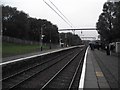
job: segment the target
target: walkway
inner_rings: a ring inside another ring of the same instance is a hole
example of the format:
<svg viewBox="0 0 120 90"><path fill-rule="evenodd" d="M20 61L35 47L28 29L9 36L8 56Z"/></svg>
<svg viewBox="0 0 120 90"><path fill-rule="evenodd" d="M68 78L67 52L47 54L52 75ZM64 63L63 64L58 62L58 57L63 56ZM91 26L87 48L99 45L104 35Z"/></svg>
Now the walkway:
<svg viewBox="0 0 120 90"><path fill-rule="evenodd" d="M110 90L110 88L113 89L118 88L118 60L119 58L115 55L111 54L113 55L109 55L111 56L106 55L106 53L100 50L96 50L92 51L93 50L88 49L87 58L86 64L86 68L85 79L84 88L93 88L98 89L98 90L102 88L103 89L108 89Z"/></svg>

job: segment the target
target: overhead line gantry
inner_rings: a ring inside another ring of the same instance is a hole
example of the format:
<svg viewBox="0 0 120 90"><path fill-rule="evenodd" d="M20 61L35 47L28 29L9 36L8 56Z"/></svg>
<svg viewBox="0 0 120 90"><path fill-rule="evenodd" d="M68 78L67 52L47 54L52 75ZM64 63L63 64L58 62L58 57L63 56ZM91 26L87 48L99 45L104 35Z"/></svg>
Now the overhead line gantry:
<svg viewBox="0 0 120 90"><path fill-rule="evenodd" d="M57 31L70 31L71 30L73 31L76 30L74 31L79 30L98 30L95 28L80 28L78 29L60 29Z"/></svg>

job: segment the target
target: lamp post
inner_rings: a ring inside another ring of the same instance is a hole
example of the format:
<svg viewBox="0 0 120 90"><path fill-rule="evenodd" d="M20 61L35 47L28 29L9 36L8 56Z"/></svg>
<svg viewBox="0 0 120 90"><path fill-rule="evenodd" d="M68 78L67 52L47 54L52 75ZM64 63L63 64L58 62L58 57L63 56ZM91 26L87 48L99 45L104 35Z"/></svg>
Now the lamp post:
<svg viewBox="0 0 120 90"><path fill-rule="evenodd" d="M50 30L50 50L51 48L51 28Z"/></svg>
<svg viewBox="0 0 120 90"><path fill-rule="evenodd" d="M43 31L43 28L41 26L41 30L40 41L40 48L42 52L42 43L43 39L42 35Z"/></svg>
<svg viewBox="0 0 120 90"><path fill-rule="evenodd" d="M45 25L45 24L41 26L41 33L40 37L41 35L40 40L40 46L41 52L43 50L42 45L43 47L43 36L44 38L43 32L43 28Z"/></svg>

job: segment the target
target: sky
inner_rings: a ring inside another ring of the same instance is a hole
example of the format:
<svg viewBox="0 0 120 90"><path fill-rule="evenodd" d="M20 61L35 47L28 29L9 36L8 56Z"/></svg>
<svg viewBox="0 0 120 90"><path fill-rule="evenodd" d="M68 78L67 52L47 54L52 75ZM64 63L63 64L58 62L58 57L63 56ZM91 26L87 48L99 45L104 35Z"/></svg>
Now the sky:
<svg viewBox="0 0 120 90"><path fill-rule="evenodd" d="M45 1L53 7L51 3L49 2L51 1L56 5L59 10L63 13L72 24L73 26L73 28L94 28L96 27L96 23L98 20L99 16L102 12L103 7L104 3L108 0L49 0L30 0L1 0L0 3L2 3L4 5L8 5L13 7L17 7L18 10L21 10L28 14L29 14L30 17L43 19L47 19L47 20L52 22L53 24L57 25L59 29L67 28L71 28L68 24L61 19L51 8L46 5L44 1ZM82 31L82 34L81 31L75 31L76 35L77 34L81 37L96 37L96 39L98 35L97 31L93 31L95 30L91 31Z"/></svg>

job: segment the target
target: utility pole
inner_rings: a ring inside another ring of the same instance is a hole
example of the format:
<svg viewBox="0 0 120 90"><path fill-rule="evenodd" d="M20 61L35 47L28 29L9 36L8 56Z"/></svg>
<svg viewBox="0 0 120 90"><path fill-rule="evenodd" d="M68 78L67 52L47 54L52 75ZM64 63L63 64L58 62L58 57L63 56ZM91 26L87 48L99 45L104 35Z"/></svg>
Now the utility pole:
<svg viewBox="0 0 120 90"><path fill-rule="evenodd" d="M40 47L41 51L43 50L42 45L43 45L42 41L43 43L43 27L42 25L41 30L40 41L40 45L41 43Z"/></svg>
<svg viewBox="0 0 120 90"><path fill-rule="evenodd" d="M50 30L50 50L51 48L51 28Z"/></svg>

